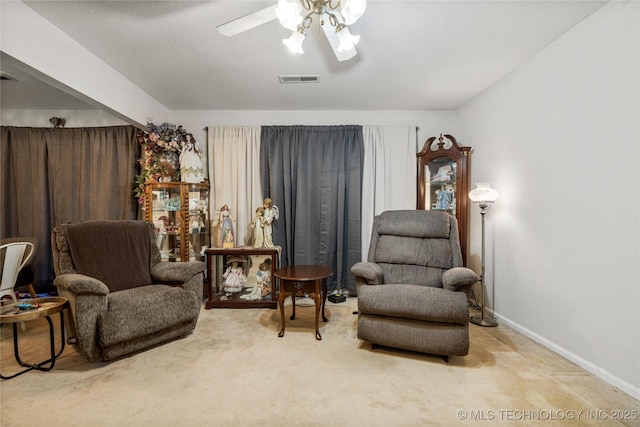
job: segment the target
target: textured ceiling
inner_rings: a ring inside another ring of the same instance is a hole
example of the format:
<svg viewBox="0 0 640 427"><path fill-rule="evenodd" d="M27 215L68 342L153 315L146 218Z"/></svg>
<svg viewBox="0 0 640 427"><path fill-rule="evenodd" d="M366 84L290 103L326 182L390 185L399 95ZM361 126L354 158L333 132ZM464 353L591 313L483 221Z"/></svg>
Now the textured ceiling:
<svg viewBox="0 0 640 427"><path fill-rule="evenodd" d="M307 34L303 55L291 55L281 43L290 34L275 20L232 37L219 35L216 26L277 3L272 1L156 1L29 1L25 3L168 108L174 110L438 110L455 109L498 80L607 2L591 1L369 1L365 15L351 27L351 33L361 35L357 56L349 61L338 63L320 28L314 25ZM308 75L320 75L319 83L281 85L277 75ZM6 99L4 81L2 108L12 108L10 97Z"/></svg>

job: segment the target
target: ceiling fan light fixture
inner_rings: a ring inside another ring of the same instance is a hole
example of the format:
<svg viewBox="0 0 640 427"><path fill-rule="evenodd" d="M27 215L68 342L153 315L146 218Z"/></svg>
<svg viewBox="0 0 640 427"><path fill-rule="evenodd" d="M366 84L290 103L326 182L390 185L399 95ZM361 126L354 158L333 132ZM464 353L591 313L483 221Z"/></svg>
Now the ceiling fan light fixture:
<svg viewBox="0 0 640 427"><path fill-rule="evenodd" d="M366 8L366 0L342 0L341 3L342 7L340 12L343 18L346 25L350 25L354 23L361 17L362 17Z"/></svg>
<svg viewBox="0 0 640 427"><path fill-rule="evenodd" d="M294 0L296 1L279 0L275 12L278 19L282 26L293 31L296 31L297 27L301 24L303 19L302 12L302 8L298 0Z"/></svg>
<svg viewBox="0 0 640 427"><path fill-rule="evenodd" d="M293 31L288 39L282 39L283 43L293 52L299 54L303 53L302 45L305 38L305 33L312 25L314 21L318 24L325 36L338 61L347 61L357 55L355 47L361 37L351 35L347 26L357 21L363 14L366 8L366 0L278 0L271 6L250 14L228 22L217 27L218 32L225 36L232 36L270 21L277 19L283 27Z"/></svg>
<svg viewBox="0 0 640 427"><path fill-rule="evenodd" d="M315 14L322 26L338 59L342 61L352 57L356 54L354 46L359 42L360 36L351 34L347 26L355 22L363 15L366 8L366 0L278 0L278 4L275 8L275 13L282 26L293 31L289 39L283 39L283 43L294 53L303 54L302 45L305 35L304 31L310 27ZM325 27L326 22L335 28L336 43L330 41L332 37Z"/></svg>
<svg viewBox="0 0 640 427"><path fill-rule="evenodd" d="M301 54L303 53L302 44L305 38L305 34L300 28L293 31L291 35L288 39L283 39L283 44L287 46L292 53Z"/></svg>

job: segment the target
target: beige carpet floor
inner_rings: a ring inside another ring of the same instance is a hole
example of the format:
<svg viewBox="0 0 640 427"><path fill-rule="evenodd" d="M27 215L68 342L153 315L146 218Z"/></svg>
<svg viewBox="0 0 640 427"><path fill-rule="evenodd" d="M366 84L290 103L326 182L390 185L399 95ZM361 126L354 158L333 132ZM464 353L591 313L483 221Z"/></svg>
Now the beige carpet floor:
<svg viewBox="0 0 640 427"><path fill-rule="evenodd" d="M297 320L287 320L285 336L276 337L281 324L277 309L203 309L194 334L110 363L89 364L69 345L50 372L31 372L0 383L0 426L20 426L425 426L478 425L557 426L640 426L640 402L505 326L486 328L470 325L471 349L467 357L451 357L448 364L438 357L383 348L372 350L369 344L356 339L357 298L338 304L327 303L328 323L321 325L322 341L315 341L313 331L314 307L297 307ZM48 328L45 320L28 323L26 332L20 332L22 360L36 362L48 358ZM5 376L17 369L13 356L11 327L1 327L1 371ZM622 421L611 419L618 415L629 419Z"/></svg>

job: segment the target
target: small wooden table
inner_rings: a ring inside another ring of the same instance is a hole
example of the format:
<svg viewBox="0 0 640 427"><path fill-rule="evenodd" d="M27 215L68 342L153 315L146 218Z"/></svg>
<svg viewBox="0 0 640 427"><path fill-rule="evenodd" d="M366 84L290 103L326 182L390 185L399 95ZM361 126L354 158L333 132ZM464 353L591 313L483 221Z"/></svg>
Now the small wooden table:
<svg viewBox="0 0 640 427"><path fill-rule="evenodd" d="M58 297L48 297L46 298L38 298L5 305L0 308L0 325L8 324L12 324L13 332L14 356L19 365L27 368L14 374L7 376L0 374L0 379L10 379L29 371L33 370L48 371L54 367L56 359L60 356L65 347L64 326L64 310L69 307L69 303L66 298ZM50 350L50 358L42 362L35 364L29 364L22 361L19 356L18 335L18 323L40 319L42 317L46 318L49 324ZM54 327L50 316L56 313L60 313L61 343L61 347L57 353L55 350ZM38 303L39 307L26 310L20 310L18 305L23 303L30 304Z"/></svg>
<svg viewBox="0 0 640 427"><path fill-rule="evenodd" d="M317 341L322 339L319 330L319 315L321 310L323 322L328 322L324 312L327 293L327 287L324 279L334 274L329 268L323 266L307 265L300 266L289 266L278 270L273 274L280 279L280 289L278 300L281 318L281 329L277 337L283 337L285 330L284 303L286 296L291 295L292 301L293 312L290 319L294 321L296 308L295 299L296 295L300 294L304 291L314 296L316 312L315 319L315 333Z"/></svg>

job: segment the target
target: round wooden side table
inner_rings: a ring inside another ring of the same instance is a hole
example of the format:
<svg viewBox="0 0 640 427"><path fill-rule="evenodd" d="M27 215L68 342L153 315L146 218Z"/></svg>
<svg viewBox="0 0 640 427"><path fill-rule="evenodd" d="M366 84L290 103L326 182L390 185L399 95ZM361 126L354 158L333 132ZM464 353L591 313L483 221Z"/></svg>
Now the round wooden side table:
<svg viewBox="0 0 640 427"><path fill-rule="evenodd" d="M327 287L324 279L334 274L328 267L313 265L302 265L300 266L288 266L278 270L274 274L280 281L278 302L281 318L281 329L277 337L283 337L285 329L284 308L284 303L286 296L291 295L292 301L293 312L290 319L294 321L296 308L295 299L296 295L305 292L314 295L315 306L316 310L315 321L315 334L317 341L322 339L319 329L319 315L321 310L323 322L327 321L324 310L327 294Z"/></svg>
<svg viewBox="0 0 640 427"><path fill-rule="evenodd" d="M65 347L64 324L64 310L69 307L69 303L66 298L58 297L47 297L21 301L5 305L0 307L0 325L12 324L13 330L13 334L14 356L19 365L26 368L9 376L5 376L0 373L0 379L10 379L32 370L49 371L54 367L56 359L60 356ZM27 322L39 319L43 317L47 319L49 326L50 350L50 358L44 361L34 364L25 363L21 359L19 353L18 328L18 324L22 322ZM60 313L60 327L61 347L56 353L55 348L54 328L53 323L50 316L56 313ZM28 309L20 309L20 304L27 304L32 307Z"/></svg>

